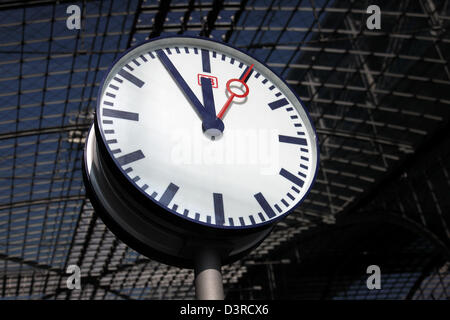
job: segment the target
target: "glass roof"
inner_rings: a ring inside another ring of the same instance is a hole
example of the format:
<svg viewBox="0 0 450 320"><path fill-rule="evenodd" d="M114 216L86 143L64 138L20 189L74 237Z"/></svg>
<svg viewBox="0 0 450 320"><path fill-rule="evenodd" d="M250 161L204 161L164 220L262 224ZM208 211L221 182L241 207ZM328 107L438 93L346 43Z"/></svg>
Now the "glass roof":
<svg viewBox="0 0 450 320"><path fill-rule="evenodd" d="M276 290L258 281L259 266L269 269L300 248L304 237L312 237L324 227L345 231L338 222L347 217L380 220L414 231L416 243L425 244L426 255L438 258L417 260L413 268L394 269L386 278L388 288L391 280L398 284L378 295L365 293L357 276L343 282L343 289L326 296L331 299L415 298L419 299L448 298L450 243L449 223L450 153L449 149L450 79L448 60L450 55L449 8L447 1L378 1L382 11L382 30L370 30L365 27L367 1L321 0L171 1L135 0L117 1L5 1L0 4L0 297L6 299L194 299L193 271L164 265L138 254L115 237L96 216L85 194L81 171L81 162L85 136L92 121L98 87L107 69L119 54L129 47L152 37L179 34L209 37L227 42L246 51L267 64L290 84L307 106L318 133L320 145L320 170L314 187L302 206L277 225L273 232L248 258L223 268L225 290L231 298L239 291L246 298L259 293L263 299L276 297ZM67 290L65 269L71 264L80 265L82 272L83 290ZM74 4L82 9L82 30L70 30L66 27L67 7ZM321 275L332 287L335 279Z"/></svg>

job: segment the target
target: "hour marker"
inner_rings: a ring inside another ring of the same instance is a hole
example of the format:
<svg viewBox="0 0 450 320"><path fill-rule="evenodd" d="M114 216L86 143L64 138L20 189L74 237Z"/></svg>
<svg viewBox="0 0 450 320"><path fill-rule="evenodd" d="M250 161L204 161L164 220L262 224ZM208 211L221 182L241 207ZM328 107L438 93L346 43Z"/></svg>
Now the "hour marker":
<svg viewBox="0 0 450 320"><path fill-rule="evenodd" d="M285 143L302 145L306 146L307 144L307 143L306 139L297 137L287 136L283 135L279 135L279 142Z"/></svg>
<svg viewBox="0 0 450 320"><path fill-rule="evenodd" d="M117 118L126 120L139 121L139 114L137 113L130 112L118 110L113 109L103 108L103 116Z"/></svg>
<svg viewBox="0 0 450 320"><path fill-rule="evenodd" d="M123 69L122 69L117 73L121 76L135 85L140 88L145 84L144 82L132 74L127 71Z"/></svg>
<svg viewBox="0 0 450 320"><path fill-rule="evenodd" d="M140 58L145 62L149 61L145 58L145 56L144 55L140 55Z"/></svg>
<svg viewBox="0 0 450 320"><path fill-rule="evenodd" d="M225 223L224 210L223 199L223 195L219 193L213 193L213 197L214 207L215 216L216 224L218 225L222 225Z"/></svg>
<svg viewBox="0 0 450 320"><path fill-rule="evenodd" d="M263 193L258 193L254 195L255 198L258 202L262 208L263 210L269 218L273 218L276 214L275 213L265 198L262 194Z"/></svg>
<svg viewBox="0 0 450 320"><path fill-rule="evenodd" d="M202 56L202 60L203 72L205 72L210 73L211 71L210 60L209 51L205 49L201 49Z"/></svg>
<svg viewBox="0 0 450 320"><path fill-rule="evenodd" d="M284 98L281 99L277 100L268 104L271 109L274 110L287 105L290 103Z"/></svg>
<svg viewBox="0 0 450 320"><path fill-rule="evenodd" d="M124 155L117 158L116 159L118 162L120 166L124 166L128 164L139 160L145 158L145 157L141 150L137 150L137 151L132 152Z"/></svg>
<svg viewBox="0 0 450 320"><path fill-rule="evenodd" d="M262 213L260 212L259 211L258 215L262 222L263 221L264 223L265 219Z"/></svg>
<svg viewBox="0 0 450 320"><path fill-rule="evenodd" d="M172 200L179 188L178 186L172 183L171 182L162 195L160 200L159 201L162 205L167 207Z"/></svg>
<svg viewBox="0 0 450 320"><path fill-rule="evenodd" d="M279 173L279 174L293 183L301 187L303 187L304 183L304 181L283 168L282 168Z"/></svg>

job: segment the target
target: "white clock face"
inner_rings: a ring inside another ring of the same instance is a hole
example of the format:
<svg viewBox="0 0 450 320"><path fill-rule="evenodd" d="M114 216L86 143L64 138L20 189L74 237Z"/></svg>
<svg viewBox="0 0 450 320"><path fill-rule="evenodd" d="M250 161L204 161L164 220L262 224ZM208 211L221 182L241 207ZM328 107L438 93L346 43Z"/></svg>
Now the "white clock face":
<svg viewBox="0 0 450 320"><path fill-rule="evenodd" d="M303 199L312 184L317 167L317 146L314 130L300 102L283 81L260 62L236 49L216 42L197 38L174 37L160 39L145 43L128 52L117 61L108 74L101 90L97 111L98 126L111 157L137 189L166 209L168 214L175 214L198 223L220 228L246 228L268 223L288 213Z"/></svg>

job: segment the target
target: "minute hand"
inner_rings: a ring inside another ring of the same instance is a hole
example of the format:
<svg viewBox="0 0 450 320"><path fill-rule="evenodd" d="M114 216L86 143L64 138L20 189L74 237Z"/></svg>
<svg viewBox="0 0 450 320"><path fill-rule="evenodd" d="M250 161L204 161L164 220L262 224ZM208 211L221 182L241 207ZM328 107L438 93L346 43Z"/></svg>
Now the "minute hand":
<svg viewBox="0 0 450 320"><path fill-rule="evenodd" d="M202 120L208 119L212 117L206 110L202 103L198 99L181 75L162 49L157 49L156 53L158 57L166 69L173 78L188 99L194 107Z"/></svg>

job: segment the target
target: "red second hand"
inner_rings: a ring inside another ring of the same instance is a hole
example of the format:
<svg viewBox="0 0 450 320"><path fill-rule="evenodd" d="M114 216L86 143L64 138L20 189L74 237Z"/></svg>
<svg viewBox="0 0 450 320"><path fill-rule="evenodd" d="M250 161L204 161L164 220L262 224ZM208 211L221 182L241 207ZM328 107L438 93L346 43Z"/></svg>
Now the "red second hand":
<svg viewBox="0 0 450 320"><path fill-rule="evenodd" d="M226 87L228 91L230 94L230 96L220 111L217 116L217 118L222 119L223 116L230 105L234 97L244 98L245 97L249 94L249 89L246 83L245 82L251 71L254 65L253 63L246 72L241 78L242 79L231 79L227 81ZM231 82L235 82L234 81L240 82L244 85L246 89L245 93L241 94L237 94L233 93L229 87Z"/></svg>
<svg viewBox="0 0 450 320"><path fill-rule="evenodd" d="M222 119L222 118L224 114L228 108L232 101L235 96L236 95L232 94L230 96L220 111L217 116L217 118Z"/></svg>

